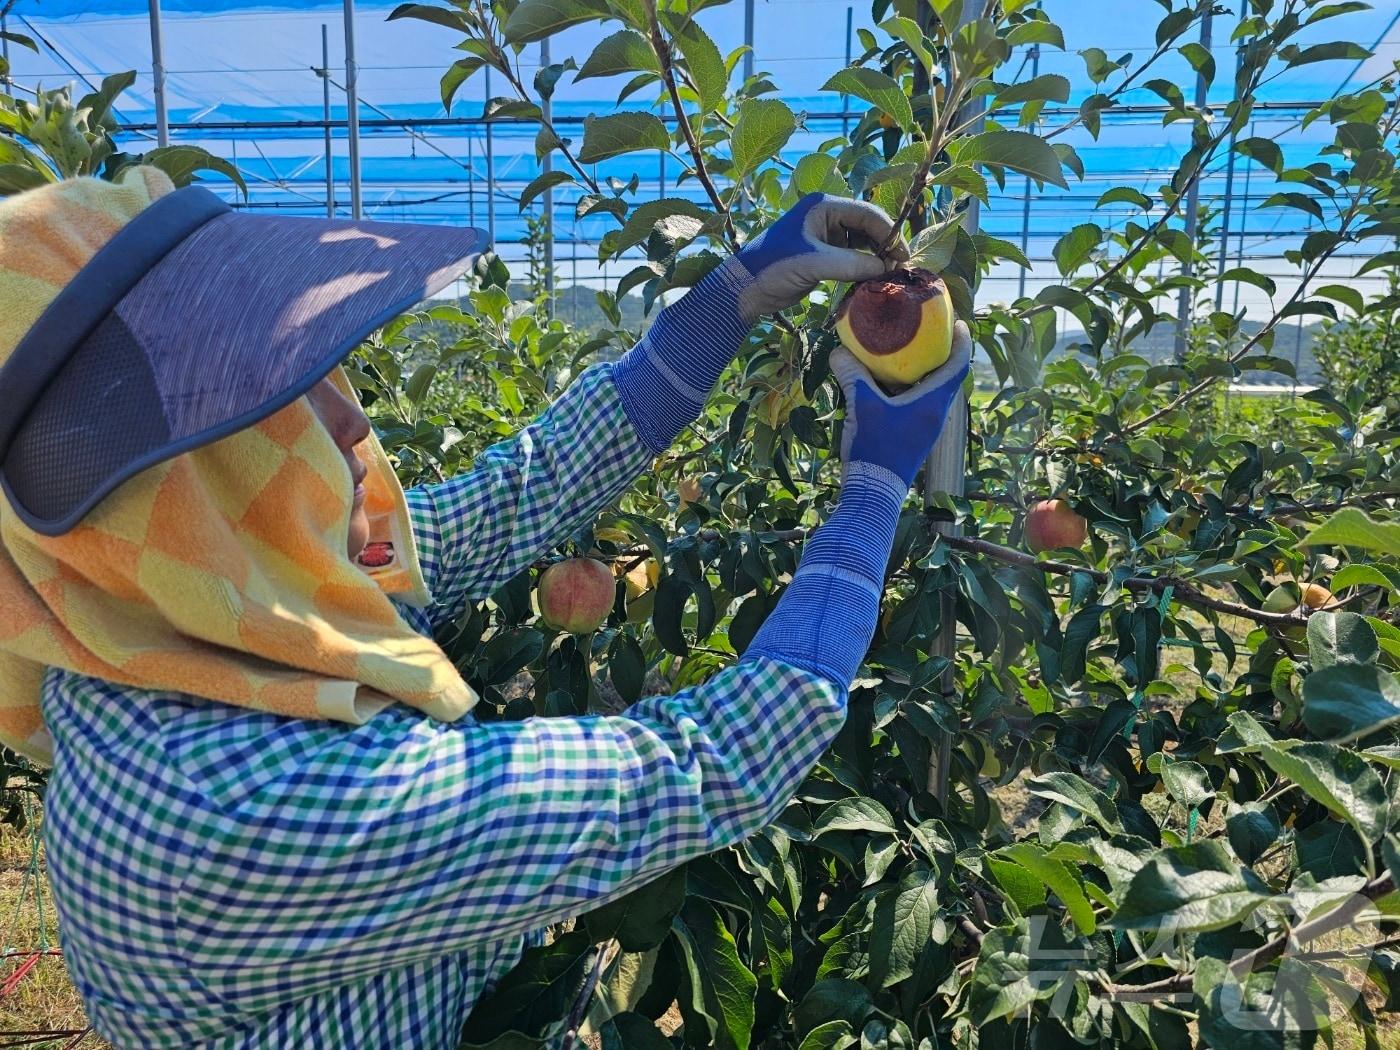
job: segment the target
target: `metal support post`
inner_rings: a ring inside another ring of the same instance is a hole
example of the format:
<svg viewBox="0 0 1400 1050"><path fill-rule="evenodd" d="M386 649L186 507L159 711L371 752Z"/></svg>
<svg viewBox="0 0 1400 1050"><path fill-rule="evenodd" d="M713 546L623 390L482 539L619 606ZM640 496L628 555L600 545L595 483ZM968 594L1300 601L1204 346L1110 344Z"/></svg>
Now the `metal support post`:
<svg viewBox="0 0 1400 1050"><path fill-rule="evenodd" d="M324 166L326 189L326 214L328 218L334 218L336 209L333 146L333 137L331 125L331 85L329 59L328 25L321 24L322 64L318 71L323 83L323 106L325 162Z"/></svg>
<svg viewBox="0 0 1400 1050"><path fill-rule="evenodd" d="M853 7L848 6L846 14L845 61L845 66L849 67L852 62L853 30ZM842 101L842 136L849 139L849 103L848 96L844 94L840 97Z"/></svg>
<svg viewBox="0 0 1400 1050"><path fill-rule="evenodd" d="M166 74L163 61L163 46L159 0L149 0L149 26L152 50L152 70L157 129L157 145L162 148L169 145L169 126L166 95Z"/></svg>
<svg viewBox="0 0 1400 1050"><path fill-rule="evenodd" d="M485 125L487 224L488 233L493 247L496 239L496 216L495 212L496 192L493 139L493 122L487 121ZM485 71L485 92L488 102L491 96L491 71L488 66Z"/></svg>
<svg viewBox="0 0 1400 1050"><path fill-rule="evenodd" d="M1188 340L1188 330L1192 313L1193 294L1190 288L1184 286L1179 290L1178 303L1178 315L1175 339L1175 359L1179 362L1185 359ZM1201 179L1198 175L1193 181L1188 193L1186 212L1186 235L1193 246L1198 235L1199 221L1199 192ZM1202 21L1200 43L1207 53L1211 50L1213 13L1208 7ZM1209 86L1203 71L1197 74L1195 101L1197 109L1205 108ZM1194 261L1189 257L1183 267L1183 276L1190 279L1194 274Z"/></svg>
<svg viewBox="0 0 1400 1050"><path fill-rule="evenodd" d="M743 74L746 81L754 76L754 0L745 0L744 25L744 42L748 49L743 59Z"/></svg>
<svg viewBox="0 0 1400 1050"><path fill-rule="evenodd" d="M547 188L542 195L544 250L544 283L546 295L546 316L553 318L555 287L554 262L554 204L552 188ZM547 35L540 43L540 58L541 68L548 67L551 60L550 39ZM542 100L542 113L544 121L550 122L552 117L552 96L545 96ZM542 172L552 171L552 152L547 152L542 161Z"/></svg>
<svg viewBox="0 0 1400 1050"><path fill-rule="evenodd" d="M0 85L8 91L13 82L10 72L10 57L9 40L5 34L8 30L7 14L0 13L0 56L3 60L4 69L0 76Z"/></svg>
<svg viewBox="0 0 1400 1050"><path fill-rule="evenodd" d="M357 70L354 30L354 0L343 0L343 16L345 43L345 84L347 104L347 123L352 217L357 220L363 217L363 209L360 158Z"/></svg>
<svg viewBox="0 0 1400 1050"><path fill-rule="evenodd" d="M1023 220L1021 240L1021 253L1029 259L1029 227L1031 211L1031 197L1033 190L1031 177L1027 176L1024 185ZM1040 46L1034 43L1030 56L1032 65L1032 79L1039 75ZM1018 297L1024 297L1026 293L1027 270L1023 267L1020 272L1018 284Z"/></svg>
<svg viewBox="0 0 1400 1050"><path fill-rule="evenodd" d="M1230 138L1220 236L1220 245L1217 263L1217 284L1215 306L1217 313L1223 309L1224 283L1220 278L1225 271L1227 262L1234 179L1236 166L1236 152L1237 132L1232 131ZM1247 16L1249 0L1241 0L1240 19L1242 20ZM1243 53L1237 59L1236 72L1237 78L1243 63Z"/></svg>
<svg viewBox="0 0 1400 1050"><path fill-rule="evenodd" d="M959 497L964 494L968 446L968 402L965 392L960 390L953 399L944 429L924 465L923 497L926 510L940 492ZM950 662L940 682L944 696L952 695L955 687L956 623L954 598L946 595L942 603L939 633L932 645L931 658L946 658ZM933 747L928 776L928 789L942 806L946 806L954 741L952 734L944 733ZM959 122L974 120L967 133L977 135L984 126L985 98L968 102L959 116ZM960 24L969 24L984 17L987 0L967 0ZM962 218L969 233L976 233L980 217L979 202L973 197ZM962 532L955 522L935 524L935 531L942 535L955 536Z"/></svg>

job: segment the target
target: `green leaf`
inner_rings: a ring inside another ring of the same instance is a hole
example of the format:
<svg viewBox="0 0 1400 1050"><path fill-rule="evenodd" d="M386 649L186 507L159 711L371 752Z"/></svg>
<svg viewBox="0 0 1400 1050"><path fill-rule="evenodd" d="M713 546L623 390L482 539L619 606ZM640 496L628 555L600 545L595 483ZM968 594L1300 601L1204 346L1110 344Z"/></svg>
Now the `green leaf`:
<svg viewBox="0 0 1400 1050"><path fill-rule="evenodd" d="M673 922L692 986L701 990L707 1013L716 1023L712 1045L723 1050L748 1050L754 1020L757 982L753 974L740 960L735 942L717 910L706 901L693 897L687 900L681 916Z"/></svg>
<svg viewBox="0 0 1400 1050"><path fill-rule="evenodd" d="M1361 61L1372 56L1372 51L1353 42L1337 41L1301 48L1296 45L1289 45L1279 50L1279 55L1289 68L1325 61Z"/></svg>
<svg viewBox="0 0 1400 1050"><path fill-rule="evenodd" d="M871 980L875 988L885 988L912 975L921 953L930 940L934 915L938 909L938 871L917 868L906 873L897 887L883 892L876 905L871 936Z"/></svg>
<svg viewBox="0 0 1400 1050"><path fill-rule="evenodd" d="M737 180L751 173L764 163L777 156L796 129L796 120L790 108L776 99L749 99L741 105L731 140L731 147L734 167L733 176Z"/></svg>
<svg viewBox="0 0 1400 1050"><path fill-rule="evenodd" d="M814 983L795 1008L793 1015L793 1026L799 1035L804 1036L835 1021L842 1021L850 1025L853 1030L861 1027L874 1006L869 990L862 983L842 978L828 978Z"/></svg>
<svg viewBox="0 0 1400 1050"><path fill-rule="evenodd" d="M530 182L521 192L519 207L522 213L535 198L547 190L564 183L573 182L573 177L570 173L560 170L550 170L542 173Z"/></svg>
<svg viewBox="0 0 1400 1050"><path fill-rule="evenodd" d="M671 219L673 225L667 232L674 238L697 236L708 222L717 218L716 214L685 198L663 198L655 201L649 201L637 207L626 220L614 247L615 253L620 254L628 248L646 241L657 224Z"/></svg>
<svg viewBox="0 0 1400 1050"><path fill-rule="evenodd" d="M1153 200L1141 191L1129 186L1119 186L1111 189L1102 194L1095 205L1096 208L1102 208L1115 203L1128 203L1144 211L1150 211L1153 206Z"/></svg>
<svg viewBox="0 0 1400 1050"><path fill-rule="evenodd" d="M1109 834L1121 832L1122 828L1117 808L1109 797L1077 775L1066 772L1052 772L1027 780L1027 788L1032 794L1062 803L1082 813L1095 822Z"/></svg>
<svg viewBox="0 0 1400 1050"><path fill-rule="evenodd" d="M1029 80L1005 86L998 90L992 106L999 107L1025 102L1050 101L1061 103L1067 102L1070 94L1070 81L1060 74L1042 74Z"/></svg>
<svg viewBox="0 0 1400 1050"><path fill-rule="evenodd" d="M889 811L874 798L858 797L838 801L825 809L815 823L813 831L818 835L833 831L862 831L892 835L897 834L897 828Z"/></svg>
<svg viewBox="0 0 1400 1050"><path fill-rule="evenodd" d="M690 21L675 38L675 44L684 59L699 98L701 113L709 113L716 109L724 98L728 83L728 72L723 58L714 42L695 21Z"/></svg>
<svg viewBox="0 0 1400 1050"><path fill-rule="evenodd" d="M472 56L458 60L451 65L440 80L440 94L444 110L450 114L455 95L464 83L487 63L479 57Z"/></svg>
<svg viewBox="0 0 1400 1050"><path fill-rule="evenodd" d="M879 23L879 27L892 37L905 43L925 70L934 72L936 63L926 44L924 35L918 24L912 19L901 15L897 15Z"/></svg>
<svg viewBox="0 0 1400 1050"><path fill-rule="evenodd" d="M90 127L106 126L113 105L118 97L135 82L137 75L134 70L110 75L104 78L98 90L83 96L75 107L80 110L87 109L89 113L88 120Z"/></svg>
<svg viewBox="0 0 1400 1050"><path fill-rule="evenodd" d="M1283 831L1277 815L1269 803L1247 802L1239 807L1226 818L1227 835L1231 846L1246 864L1254 864L1269 849L1276 845Z"/></svg>
<svg viewBox="0 0 1400 1050"><path fill-rule="evenodd" d="M1236 267L1227 270L1221 274L1219 280L1223 282L1235 281L1253 286L1262 290L1271 297L1275 295L1277 290L1276 283L1266 275L1247 267Z"/></svg>
<svg viewBox="0 0 1400 1050"><path fill-rule="evenodd" d="M1286 748L1277 744L1262 748L1260 754L1275 773L1292 781L1307 795L1324 806L1337 817L1353 825L1365 841L1374 842L1385 826L1388 810L1388 799L1384 786L1372 768L1356 753L1328 743L1309 742Z"/></svg>
<svg viewBox="0 0 1400 1050"><path fill-rule="evenodd" d="M1089 260L1095 250L1103 240L1104 232L1096 223L1084 223L1076 226L1058 240L1053 250L1053 254L1062 276L1068 277Z"/></svg>
<svg viewBox="0 0 1400 1050"><path fill-rule="evenodd" d="M952 261L962 227L961 219L956 217L941 224L923 229L914 239L910 247L911 263L935 272L940 272L946 269Z"/></svg>
<svg viewBox="0 0 1400 1050"><path fill-rule="evenodd" d="M984 859L994 879L1009 899L1023 915L1046 902L1046 886L1041 879L1033 875L1022 865L1013 861L1001 859L996 853L989 853Z"/></svg>
<svg viewBox="0 0 1400 1050"><path fill-rule="evenodd" d="M1331 284L1316 288L1313 294L1339 302L1351 309L1355 314L1360 315L1365 312L1365 299L1361 292L1349 286L1337 284Z"/></svg>
<svg viewBox="0 0 1400 1050"><path fill-rule="evenodd" d="M1166 789L1173 799L1189 809L1201 806L1215 795L1214 789L1208 771L1197 762L1169 760L1163 763L1161 774Z"/></svg>
<svg viewBox="0 0 1400 1050"><path fill-rule="evenodd" d="M1325 668L1338 663L1366 664L1374 660L1378 650L1378 643L1376 633L1364 616L1348 612L1330 612L1322 611L1309 616L1307 631L1309 656L1315 670Z"/></svg>
<svg viewBox="0 0 1400 1050"><path fill-rule="evenodd" d="M1342 546L1374 551L1390 557L1400 557L1400 524L1374 521L1362 511L1356 508L1342 508L1313 529L1296 545L1300 547L1311 546Z"/></svg>
<svg viewBox="0 0 1400 1050"><path fill-rule="evenodd" d="M569 26L608 16L610 12L605 4L589 2L585 0L522 0L506 20L502 31L508 43L523 44L541 40Z"/></svg>
<svg viewBox="0 0 1400 1050"><path fill-rule="evenodd" d="M841 196L851 196L849 185L839 171L837 158L825 153L814 153L803 156L796 164L789 184L792 195L797 198L813 192L823 192Z"/></svg>
<svg viewBox="0 0 1400 1050"><path fill-rule="evenodd" d="M583 916L579 922L596 944L615 937L625 952L645 952L659 946L670 933L672 922L680 912L686 898L686 877L684 867L674 869L642 887Z"/></svg>
<svg viewBox="0 0 1400 1050"><path fill-rule="evenodd" d="M661 1032L654 1021L635 1012L624 1012L611 1017L603 1026L600 1034L602 1047L606 1050L672 1050L672 1044Z"/></svg>
<svg viewBox="0 0 1400 1050"><path fill-rule="evenodd" d="M1283 158L1281 149L1273 139L1262 137L1254 137L1239 141L1235 147L1235 151L1257 162L1277 174L1283 170Z"/></svg>
<svg viewBox="0 0 1400 1050"><path fill-rule="evenodd" d="M898 126L907 132L913 129L913 114L910 102L898 82L888 75L877 70L864 67L851 67L840 71L826 81L821 90L852 95L865 101L890 116Z"/></svg>
<svg viewBox="0 0 1400 1050"><path fill-rule="evenodd" d="M1348 737L1363 736L1400 721L1400 679L1388 671L1374 665L1339 662L1314 671L1303 682L1303 719L1309 730L1319 737ZM1376 644L1373 632L1372 645Z"/></svg>
<svg viewBox="0 0 1400 1050"><path fill-rule="evenodd" d="M1079 930L1086 935L1095 933L1096 921L1092 906L1086 896L1080 878L1064 861L1050 855L1041 847L1031 842L1017 842L996 852L998 856L1019 864L1043 882L1063 903Z"/></svg>
<svg viewBox="0 0 1400 1050"><path fill-rule="evenodd" d="M584 125L584 140L577 159L584 164L595 163L637 150L666 150L670 143L669 134L663 122L651 113L625 112L603 116L587 116Z"/></svg>
<svg viewBox="0 0 1400 1050"><path fill-rule="evenodd" d="M659 64L649 42L635 30L623 29L606 37L596 46L575 77L575 81L639 71L659 72Z"/></svg>
<svg viewBox="0 0 1400 1050"><path fill-rule="evenodd" d="M176 145L158 148L143 155L140 162L154 166L165 172L177 187L187 186L195 181L195 173L202 171L213 171L226 177L236 184L246 197L247 188L242 175L232 163L197 146Z"/></svg>
<svg viewBox="0 0 1400 1050"><path fill-rule="evenodd" d="M837 1019L817 1026L807 1033L799 1045L798 1050L842 1050L853 1045L855 1033L849 1022Z"/></svg>
<svg viewBox="0 0 1400 1050"><path fill-rule="evenodd" d="M386 21L410 18L437 24L464 34L468 32L468 26L460 12L419 3L404 3L397 6L387 17Z"/></svg>
<svg viewBox="0 0 1400 1050"><path fill-rule="evenodd" d="M502 977L495 989L477 1001L463 1029L463 1044L485 1044L508 1033L539 1032L565 1015L576 999L586 977L587 964L594 951L591 940L583 932L573 931L559 936L550 945L529 949L515 967Z"/></svg>
<svg viewBox="0 0 1400 1050"><path fill-rule="evenodd" d="M1189 845L1164 848L1147 860L1133 878L1111 922L1115 928L1171 931L1209 931L1235 924L1272 897L1266 884L1232 858L1217 840L1202 840Z"/></svg>
<svg viewBox="0 0 1400 1050"><path fill-rule="evenodd" d="M958 163L979 164L1004 168L1029 176L1042 184L1048 183L1061 188L1068 188L1062 169L1059 156L1051 146L1038 136L1025 132L1005 130L994 130L957 141L950 150Z"/></svg>
<svg viewBox="0 0 1400 1050"><path fill-rule="evenodd" d="M1065 981L1074 981L1081 970L1093 968L1092 956L1083 946L1068 943L1058 923L1038 923L1034 936L1026 919L1020 918L1014 925L995 928L984 936L971 977L967 1006L973 1024L982 1026L1000 1018L1023 1014L1033 1002L1053 997Z"/></svg>
<svg viewBox="0 0 1400 1050"><path fill-rule="evenodd" d="M1065 47L1063 32L1058 25L1047 20L1027 21L1013 28L1007 35L1006 43L1013 48L1031 44L1046 44L1064 51Z"/></svg>

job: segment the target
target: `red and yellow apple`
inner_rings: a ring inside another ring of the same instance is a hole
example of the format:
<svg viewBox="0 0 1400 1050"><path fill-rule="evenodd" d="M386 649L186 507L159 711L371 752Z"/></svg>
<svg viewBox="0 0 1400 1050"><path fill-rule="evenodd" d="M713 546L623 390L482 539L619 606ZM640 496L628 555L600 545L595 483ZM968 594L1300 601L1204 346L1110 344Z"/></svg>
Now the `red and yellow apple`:
<svg viewBox="0 0 1400 1050"><path fill-rule="evenodd" d="M1059 499L1049 499L1036 502L1029 510L1025 524L1025 534L1027 545L1033 552L1042 552L1062 548L1081 548L1088 536L1088 524L1085 518L1074 511L1066 501Z"/></svg>
<svg viewBox="0 0 1400 1050"><path fill-rule="evenodd" d="M613 607L615 598L615 578L607 565L592 558L573 558L551 564L541 575L537 591L541 616L547 625L575 634L587 634L599 628L606 620Z"/></svg>
<svg viewBox="0 0 1400 1050"><path fill-rule="evenodd" d="M946 362L951 352L955 319L952 300L945 283L933 272L917 267L902 267L856 285L838 307L835 329L842 343L886 389L893 391L911 386Z"/></svg>

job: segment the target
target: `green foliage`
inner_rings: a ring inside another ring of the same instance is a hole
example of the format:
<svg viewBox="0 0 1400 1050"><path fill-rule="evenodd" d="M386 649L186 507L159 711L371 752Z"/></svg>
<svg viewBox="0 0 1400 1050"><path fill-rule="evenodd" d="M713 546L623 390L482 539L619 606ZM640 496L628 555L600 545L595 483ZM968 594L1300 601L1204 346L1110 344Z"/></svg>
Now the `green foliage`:
<svg viewBox="0 0 1400 1050"><path fill-rule="evenodd" d="M0 93L0 197L68 178L97 175L113 178L131 164L147 164L163 170L177 186L189 185L200 171L212 171L235 182L246 193L246 184L233 164L199 147L179 145L154 149L138 156L119 152L112 137L121 125L114 109L122 93L136 81L135 71L107 76L96 90L74 101L71 87L38 91L32 99ZM6 34L11 41L32 47L32 41L16 34Z"/></svg>

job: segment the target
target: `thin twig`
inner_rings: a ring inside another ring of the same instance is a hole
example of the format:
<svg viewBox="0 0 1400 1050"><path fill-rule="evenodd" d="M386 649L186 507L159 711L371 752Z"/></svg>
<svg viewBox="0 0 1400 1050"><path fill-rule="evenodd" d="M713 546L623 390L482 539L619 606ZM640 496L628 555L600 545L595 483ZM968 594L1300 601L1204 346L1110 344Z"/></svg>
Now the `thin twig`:
<svg viewBox="0 0 1400 1050"><path fill-rule="evenodd" d="M662 78L667 90L679 125L685 138L694 163L695 172L716 210L723 218L728 241L732 249L737 251L739 247L738 238L728 207L723 201L706 167L704 157L680 98L673 63L671 49L661 29L655 0L646 0L646 4L652 45L660 65Z"/></svg>

